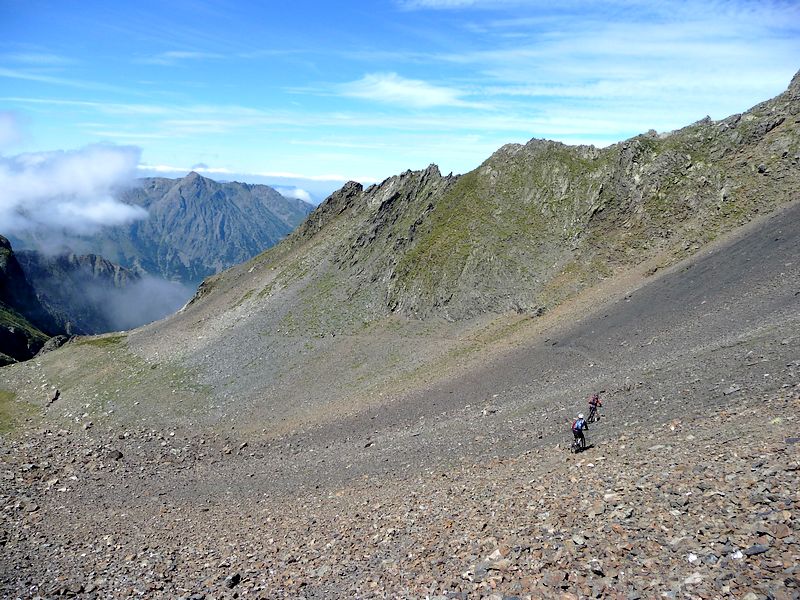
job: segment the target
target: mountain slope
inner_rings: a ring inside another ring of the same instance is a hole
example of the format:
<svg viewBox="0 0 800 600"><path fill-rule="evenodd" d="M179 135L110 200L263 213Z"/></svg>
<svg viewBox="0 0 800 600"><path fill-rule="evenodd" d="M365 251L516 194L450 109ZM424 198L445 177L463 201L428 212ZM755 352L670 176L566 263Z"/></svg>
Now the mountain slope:
<svg viewBox="0 0 800 600"><path fill-rule="evenodd" d="M93 338L3 372L31 380L16 401L30 411L24 433L0 438L6 474L0 481L0 508L4 513L4 560L0 566L0 589L11 595L70 595L84 591L110 597L263 596L281 598L424 597L618 598L682 597L795 598L800 580L800 524L793 509L800 500L800 441L791 426L800 405L800 202L794 202L615 298L594 293L595 309L587 318L558 320L555 309L533 320L521 344L485 353L463 373L450 371L414 394L378 397L373 405L351 406L323 418L309 410L287 430L275 416L281 404L310 405L300 394L262 397L274 414L245 410L240 398L211 428L202 419L216 409L165 356L134 362L122 336ZM590 450L574 457L567 452L570 422L592 390L604 390L604 417L589 430ZM73 384L49 408L43 389L115 364L113 385L125 393L98 388L99 399L81 398ZM172 413L146 395L140 380L154 372L169 391ZM265 349L239 348L240 372ZM416 349L426 346L429 332L414 338ZM329 355L327 384L332 384L334 357ZM109 561L108 544L125 559Z"/></svg>
<svg viewBox="0 0 800 600"><path fill-rule="evenodd" d="M795 197L800 186L800 138L797 120L800 101L800 78L796 76L787 92L746 112L714 123L706 119L684 129L660 136L650 133L601 150L537 140L501 148L476 170L458 178L442 178L435 167L393 178L364 190L352 183L330 197L282 248L257 259L255 269L275 269L286 274L278 281L308 274L300 293L306 301L321 294L333 302L337 298L325 292L331 282L352 308L369 319L395 313L408 317L440 316L449 319L465 319L491 311L515 310L537 314L604 276L662 253L664 266L693 252L716 237ZM212 282L220 289L242 277L237 269ZM314 322L313 309L296 320ZM316 260L303 260L313 254L324 261L311 269ZM290 258L302 247L302 260Z"/></svg>

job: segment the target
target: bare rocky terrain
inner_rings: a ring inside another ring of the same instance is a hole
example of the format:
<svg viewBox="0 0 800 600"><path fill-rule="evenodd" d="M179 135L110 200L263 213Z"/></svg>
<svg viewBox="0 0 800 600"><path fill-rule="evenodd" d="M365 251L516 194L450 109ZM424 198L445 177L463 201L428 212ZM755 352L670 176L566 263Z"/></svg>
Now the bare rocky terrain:
<svg viewBox="0 0 800 600"><path fill-rule="evenodd" d="M511 346L470 359L468 367L397 397L365 405L341 415L315 418L288 432L241 427L143 426L91 421L79 415L65 421L58 404L42 402L14 434L3 437L0 491L3 555L0 585L6 597L167 598L588 598L800 598L800 551L797 510L800 499L800 443L796 423L800 408L800 205L795 203L728 240L604 303L597 297L592 315L575 321L554 314ZM570 420L596 388L605 390L604 418L588 432L592 447L578 456L567 453ZM32 384L45 374L35 362L26 363Z"/></svg>

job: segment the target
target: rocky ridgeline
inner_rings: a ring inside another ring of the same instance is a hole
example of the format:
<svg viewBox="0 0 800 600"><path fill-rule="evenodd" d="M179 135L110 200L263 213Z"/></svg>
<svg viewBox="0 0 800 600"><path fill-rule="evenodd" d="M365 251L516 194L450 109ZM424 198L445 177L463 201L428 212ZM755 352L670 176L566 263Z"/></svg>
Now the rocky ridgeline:
<svg viewBox="0 0 800 600"><path fill-rule="evenodd" d="M0 505L3 557L0 587L8 597L157 598L542 598L691 598L792 599L800 597L800 442L791 423L800 408L800 388L796 386L768 399L734 400L724 409L707 416L633 428L574 457L561 445L534 446L522 455L426 471L405 480L389 476L358 477L341 486L275 491L268 473L257 472L251 446L216 436L193 437L171 431L128 431L106 440L79 433L41 431L3 442ZM202 496L192 493L189 481L207 479L215 472L229 484ZM589 432L600 441L606 426L602 421Z"/></svg>

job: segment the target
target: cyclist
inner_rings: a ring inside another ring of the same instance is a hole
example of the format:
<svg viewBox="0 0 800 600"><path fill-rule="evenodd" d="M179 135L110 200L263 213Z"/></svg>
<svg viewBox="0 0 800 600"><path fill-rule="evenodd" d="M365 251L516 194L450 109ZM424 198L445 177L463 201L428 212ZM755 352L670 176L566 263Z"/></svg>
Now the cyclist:
<svg viewBox="0 0 800 600"><path fill-rule="evenodd" d="M602 402L600 398L598 393L594 393L590 396L589 403L589 411L588 422L594 422L599 419L598 410L602 406Z"/></svg>
<svg viewBox="0 0 800 600"><path fill-rule="evenodd" d="M586 448L586 442L583 431L588 429L588 425L584 417L583 413L580 413L577 419L573 422L572 429L573 434L576 441L580 442L580 449L582 450Z"/></svg>

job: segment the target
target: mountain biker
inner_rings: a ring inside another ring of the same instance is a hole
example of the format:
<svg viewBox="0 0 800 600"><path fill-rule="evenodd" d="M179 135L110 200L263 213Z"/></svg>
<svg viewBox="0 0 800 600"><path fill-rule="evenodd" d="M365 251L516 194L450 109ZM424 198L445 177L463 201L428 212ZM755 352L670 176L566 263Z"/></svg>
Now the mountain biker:
<svg viewBox="0 0 800 600"><path fill-rule="evenodd" d="M575 438L577 440L580 442L580 448L585 450L586 446L586 442L583 431L588 429L588 425L584 417L583 413L580 413L577 418L574 422L572 426L572 431Z"/></svg>
<svg viewBox="0 0 800 600"><path fill-rule="evenodd" d="M598 417L597 411L602 406L602 402L600 398L598 393L594 393L590 396L589 403L589 413L588 422L594 422Z"/></svg>

